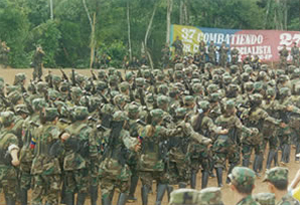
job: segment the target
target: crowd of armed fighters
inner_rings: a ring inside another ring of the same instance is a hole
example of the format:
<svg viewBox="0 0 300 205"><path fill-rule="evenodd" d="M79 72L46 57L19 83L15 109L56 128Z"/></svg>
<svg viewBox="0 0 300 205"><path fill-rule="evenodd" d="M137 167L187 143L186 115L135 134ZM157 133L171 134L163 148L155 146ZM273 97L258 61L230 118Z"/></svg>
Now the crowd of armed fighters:
<svg viewBox="0 0 300 205"><path fill-rule="evenodd" d="M299 50L296 43L290 52L284 47L279 53L281 62L276 69L266 64L261 63L258 56L247 55L245 59L240 60L238 48L233 48L229 55L229 49L224 43L219 47L214 46L212 41L207 45L202 41L199 46L199 52L194 55L184 54L182 41L177 38L172 45L175 54L171 55L167 44L162 50L161 69L150 69L146 55L139 61L135 58L129 62L124 57L124 70L116 69L109 66L110 57L105 54L95 64L100 70L93 69L88 77L73 70L67 74L62 68L59 76L50 72L43 75L42 64L43 56L47 55L39 45L32 61L33 78L22 73L16 74L13 84L7 84L4 78L0 78L1 127L0 140L0 185L5 195L6 204L13 205L18 201L23 205L41 205L45 200L47 205L67 204L73 205L76 200L78 205L84 205L88 196L92 205L97 205L98 193L101 193L101 205L111 205L114 193L119 193L117 205L137 201L135 193L139 179L141 183L141 199L143 205L147 205L149 193L156 194L156 205L161 205L164 195L168 196L176 188L206 188L210 178L216 178L216 186L222 187L224 183L230 183L229 173L238 165L252 168L258 178L265 169L270 169L274 166L285 166L289 163L299 163L300 143L300 83ZM287 61L288 55L292 56L293 62ZM231 61L226 60L231 54ZM290 151L295 148L295 155Z"/></svg>

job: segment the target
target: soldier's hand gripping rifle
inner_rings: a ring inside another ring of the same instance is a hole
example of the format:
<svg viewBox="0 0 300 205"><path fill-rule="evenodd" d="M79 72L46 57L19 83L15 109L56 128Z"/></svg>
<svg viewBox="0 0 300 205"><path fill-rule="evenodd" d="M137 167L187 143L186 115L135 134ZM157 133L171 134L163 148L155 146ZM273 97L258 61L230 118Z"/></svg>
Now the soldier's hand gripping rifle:
<svg viewBox="0 0 300 205"><path fill-rule="evenodd" d="M72 86L76 86L76 82L75 71L76 70L72 69L72 73L71 78L72 82Z"/></svg>
<svg viewBox="0 0 300 205"><path fill-rule="evenodd" d="M90 71L92 75L92 79L94 80L98 80L93 70L91 69Z"/></svg>

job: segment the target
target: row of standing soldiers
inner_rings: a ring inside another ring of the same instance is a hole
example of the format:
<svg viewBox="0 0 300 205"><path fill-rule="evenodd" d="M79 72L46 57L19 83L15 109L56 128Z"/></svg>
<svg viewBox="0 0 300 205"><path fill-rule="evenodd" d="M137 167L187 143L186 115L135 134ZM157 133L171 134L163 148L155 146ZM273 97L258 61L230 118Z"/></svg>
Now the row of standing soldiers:
<svg viewBox="0 0 300 205"><path fill-rule="evenodd" d="M248 65L241 67L232 64L229 70L206 63L204 73L195 65L185 67L184 63L177 63L174 68L166 71L144 69L134 73L130 71L124 74L111 67L106 71L100 70L97 76L93 71L89 77L76 73L74 69L69 76L61 69L62 76L50 73L45 77L45 81L30 81L26 90L26 75L21 73L16 75L13 85L5 84L4 80L0 78L1 102L1 120L2 124L0 142L0 179L7 204L14 205L17 195L23 205L27 204L28 189L32 189L32 205L40 205L45 198L48 205L58 204L61 194L61 204L74 205L74 194L77 193L77 205L84 205L86 197L90 195L92 204L96 205L100 185L103 205L111 204L115 189L119 189L118 205L137 200L134 195L139 178L142 182L141 193L142 205L148 205L148 194L152 192L152 183L156 180L156 204L160 205L166 190L169 195L177 184L181 189L189 185L193 188L197 188L197 173L202 172L201 188L206 188L210 176L217 176L218 186L223 186L223 172L226 168L229 174L239 163L242 156L242 166L250 167L250 157L253 151L255 155L252 168L259 178L261 172L265 153L269 144L268 156L266 161L267 169L271 168L272 161L278 166L278 152L281 151L281 165L290 163L291 142L296 143L296 153L300 153L299 124L300 69L292 66L287 70L273 70L263 64L260 71L256 72ZM230 178L226 177L226 182L230 183ZM295 161L299 163L299 158L295 157Z"/></svg>

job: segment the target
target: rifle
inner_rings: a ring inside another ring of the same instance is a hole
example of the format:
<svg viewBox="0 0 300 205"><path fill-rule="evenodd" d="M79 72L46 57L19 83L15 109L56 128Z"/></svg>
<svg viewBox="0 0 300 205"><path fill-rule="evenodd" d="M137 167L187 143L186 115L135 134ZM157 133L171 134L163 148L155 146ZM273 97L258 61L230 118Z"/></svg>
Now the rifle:
<svg viewBox="0 0 300 205"><path fill-rule="evenodd" d="M15 113L16 113L14 109L14 107L12 103L8 102L6 98L3 93L0 93L0 97L4 104L8 109L9 107L11 111Z"/></svg>
<svg viewBox="0 0 300 205"><path fill-rule="evenodd" d="M186 78L183 79L183 80L185 87L185 89L189 91L189 95L193 95L194 93L193 89L191 87L187 81L186 82Z"/></svg>
<svg viewBox="0 0 300 205"><path fill-rule="evenodd" d="M92 79L94 80L98 80L93 70L91 69L90 71L92 75Z"/></svg>
<svg viewBox="0 0 300 205"><path fill-rule="evenodd" d="M49 79L49 87L52 88L53 88L53 81L51 72L49 69L48 73Z"/></svg>
<svg viewBox="0 0 300 205"><path fill-rule="evenodd" d="M62 74L63 79L67 81L68 83L69 81L69 79L65 72L60 68L60 70Z"/></svg>
<svg viewBox="0 0 300 205"><path fill-rule="evenodd" d="M173 74L172 76L171 72L168 71L168 73L170 81L171 82L173 83L174 81Z"/></svg>
<svg viewBox="0 0 300 205"><path fill-rule="evenodd" d="M72 86L76 86L76 80L75 75L75 71L76 70L72 69L72 74L71 78L72 82Z"/></svg>
<svg viewBox="0 0 300 205"><path fill-rule="evenodd" d="M129 91L130 101L133 102L135 101L135 99L131 88L129 85Z"/></svg>
<svg viewBox="0 0 300 205"><path fill-rule="evenodd" d="M31 105L27 100L25 96L28 94L26 93L25 92L22 96L23 100L25 103L30 114L34 113L34 111Z"/></svg>
<svg viewBox="0 0 300 205"><path fill-rule="evenodd" d="M37 92L35 85L34 85L32 80L30 80L30 85L32 89L32 93L34 94L38 93Z"/></svg>

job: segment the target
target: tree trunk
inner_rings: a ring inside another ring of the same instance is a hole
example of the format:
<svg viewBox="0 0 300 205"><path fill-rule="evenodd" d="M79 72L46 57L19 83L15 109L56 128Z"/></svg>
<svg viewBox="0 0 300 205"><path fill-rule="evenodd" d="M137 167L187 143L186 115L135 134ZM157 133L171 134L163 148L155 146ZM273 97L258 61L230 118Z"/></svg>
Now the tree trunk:
<svg viewBox="0 0 300 205"><path fill-rule="evenodd" d="M169 44L170 42L170 32L171 20L171 16L173 5L173 0L168 0L167 11L167 28L166 39L166 43Z"/></svg>
<svg viewBox="0 0 300 205"><path fill-rule="evenodd" d="M179 9L180 9L179 21L180 25L182 25L184 20L182 19L184 18L183 13L183 0L180 0L180 5Z"/></svg>
<svg viewBox="0 0 300 205"><path fill-rule="evenodd" d="M90 67L91 69L94 61L94 57L95 51L94 53L95 48L94 50L95 46L95 29L96 17L96 13L94 13L93 17L93 21L91 35L91 44L90 42L91 50L90 63Z"/></svg>
<svg viewBox="0 0 300 205"><path fill-rule="evenodd" d="M54 17L53 14L53 0L50 0L50 18L52 21Z"/></svg>
<svg viewBox="0 0 300 205"><path fill-rule="evenodd" d="M82 0L83 5L87 16L88 18L91 29L92 31L93 27L93 22L90 15L88 8L86 4L86 0Z"/></svg>
<svg viewBox="0 0 300 205"><path fill-rule="evenodd" d="M132 55L131 40L131 35L130 30L131 32L130 23L130 9L129 0L127 0L127 17L128 33L128 39L129 53L130 62L132 59Z"/></svg>

